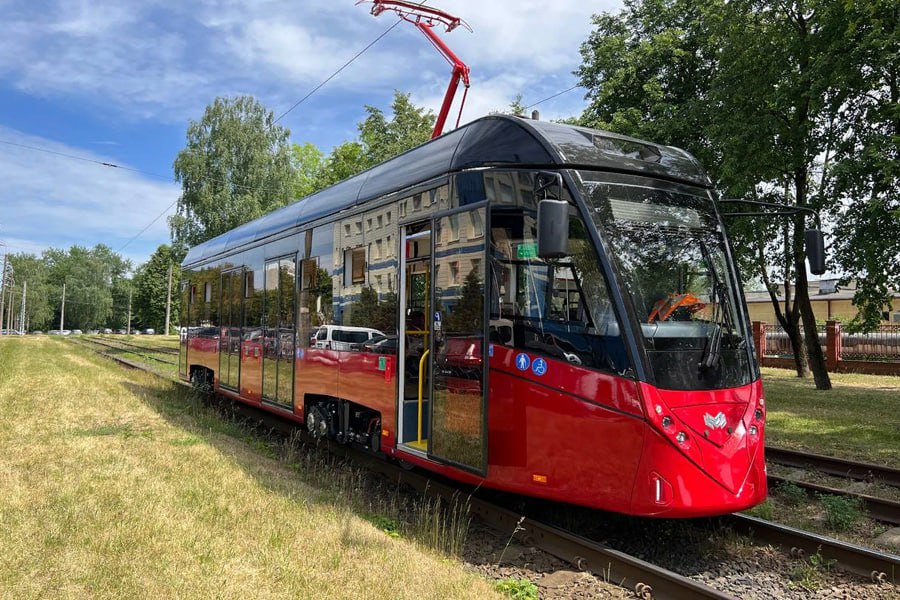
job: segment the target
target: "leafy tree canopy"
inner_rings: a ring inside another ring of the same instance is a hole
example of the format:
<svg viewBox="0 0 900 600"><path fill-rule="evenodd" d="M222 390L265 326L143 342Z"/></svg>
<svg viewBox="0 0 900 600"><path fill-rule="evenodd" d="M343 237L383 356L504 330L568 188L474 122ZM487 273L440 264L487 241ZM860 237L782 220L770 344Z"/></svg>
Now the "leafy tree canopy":
<svg viewBox="0 0 900 600"><path fill-rule="evenodd" d="M200 121L191 121L187 131L187 146L177 155L174 165L176 179L182 184L182 194L178 202L177 213L168 220L176 248L185 248L207 240L283 205L292 199L292 193L297 184L292 166L292 150L288 141L289 130L274 123L274 115L253 97L244 96L235 98L217 98L206 110Z"/></svg>

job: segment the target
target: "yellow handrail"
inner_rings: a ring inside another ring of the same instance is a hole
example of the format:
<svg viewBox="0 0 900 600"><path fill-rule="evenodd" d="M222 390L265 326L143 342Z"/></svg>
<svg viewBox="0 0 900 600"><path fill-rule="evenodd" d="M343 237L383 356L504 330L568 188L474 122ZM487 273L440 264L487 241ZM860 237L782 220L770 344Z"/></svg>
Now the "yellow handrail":
<svg viewBox="0 0 900 600"><path fill-rule="evenodd" d="M430 350L425 350L420 360L419 367L418 398L418 417L417 442L421 443L422 439L423 395L424 373L425 363L426 359L430 352Z"/></svg>

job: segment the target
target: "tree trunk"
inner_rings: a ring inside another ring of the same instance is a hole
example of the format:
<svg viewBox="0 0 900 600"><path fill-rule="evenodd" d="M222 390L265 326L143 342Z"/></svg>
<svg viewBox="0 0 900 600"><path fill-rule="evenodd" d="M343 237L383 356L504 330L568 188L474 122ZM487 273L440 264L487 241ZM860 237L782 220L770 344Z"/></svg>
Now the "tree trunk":
<svg viewBox="0 0 900 600"><path fill-rule="evenodd" d="M796 283L795 296L795 304L799 309L805 340L805 345L809 360L809 366L814 378L816 389L829 391L832 387L825 360L819 341L815 317L810 301L805 261L804 235L805 227L805 216L794 217L794 254ZM807 183L805 170L796 173L795 180L798 206L805 206L806 188Z"/></svg>

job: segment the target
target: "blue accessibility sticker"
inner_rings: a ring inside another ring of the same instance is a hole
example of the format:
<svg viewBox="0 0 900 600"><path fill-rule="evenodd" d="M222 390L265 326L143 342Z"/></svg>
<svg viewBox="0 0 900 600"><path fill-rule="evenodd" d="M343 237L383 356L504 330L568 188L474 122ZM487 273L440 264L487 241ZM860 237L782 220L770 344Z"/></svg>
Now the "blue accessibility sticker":
<svg viewBox="0 0 900 600"><path fill-rule="evenodd" d="M521 371L526 371L529 367L531 362L530 358L527 354L523 353L519 353L516 357L516 364L517 368Z"/></svg>
<svg viewBox="0 0 900 600"><path fill-rule="evenodd" d="M493 357L494 355L494 344L489 344L489 357Z"/></svg>
<svg viewBox="0 0 900 600"><path fill-rule="evenodd" d="M543 376L547 372L548 366L546 361L542 358L535 358L531 366L532 371L535 375L539 376Z"/></svg>

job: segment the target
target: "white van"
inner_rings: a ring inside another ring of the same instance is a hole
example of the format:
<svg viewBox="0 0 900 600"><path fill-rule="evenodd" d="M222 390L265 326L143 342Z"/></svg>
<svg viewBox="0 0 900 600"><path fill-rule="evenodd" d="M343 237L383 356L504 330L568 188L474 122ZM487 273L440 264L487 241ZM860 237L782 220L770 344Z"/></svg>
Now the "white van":
<svg viewBox="0 0 900 600"><path fill-rule="evenodd" d="M320 327L310 341L310 347L343 351L360 351L364 343L375 337L384 335L381 331L371 328L329 325L325 325Z"/></svg>

